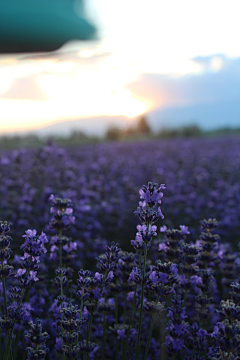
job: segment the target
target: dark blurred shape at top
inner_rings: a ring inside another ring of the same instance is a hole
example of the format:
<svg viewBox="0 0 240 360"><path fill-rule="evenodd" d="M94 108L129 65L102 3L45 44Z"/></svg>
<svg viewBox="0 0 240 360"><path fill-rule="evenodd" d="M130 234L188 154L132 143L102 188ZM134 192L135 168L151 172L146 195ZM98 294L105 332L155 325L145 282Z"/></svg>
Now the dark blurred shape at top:
<svg viewBox="0 0 240 360"><path fill-rule="evenodd" d="M88 40L96 38L96 28L87 19L84 10L84 5L82 0L75 1L69 0L6 0L8 1L0 0L0 53L13 53L42 52L53 51L58 49L67 42L73 40Z"/></svg>

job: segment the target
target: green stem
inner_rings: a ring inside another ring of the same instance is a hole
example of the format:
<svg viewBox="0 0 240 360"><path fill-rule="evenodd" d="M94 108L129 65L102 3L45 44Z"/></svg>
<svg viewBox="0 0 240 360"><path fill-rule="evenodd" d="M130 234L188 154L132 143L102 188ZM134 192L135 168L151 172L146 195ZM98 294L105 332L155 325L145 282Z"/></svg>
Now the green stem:
<svg viewBox="0 0 240 360"><path fill-rule="evenodd" d="M62 271L62 244L60 244L59 247L59 258L60 268ZM63 292L62 279L62 273L60 274L61 284L61 297L63 296ZM61 300L61 321L63 321L63 303ZM59 232L59 237L63 236L62 235L62 231ZM63 332L62 324L61 327L61 331L63 335L64 330ZM63 357L64 360L66 359L65 354L64 352Z"/></svg>
<svg viewBox="0 0 240 360"><path fill-rule="evenodd" d="M133 314L134 313L136 297L137 285L135 285L135 289L133 303L131 309L130 317L129 322L127 334L126 338L124 339L123 346L122 360L124 360L126 355L125 352L126 354L126 344L128 348L128 340L130 332L131 326L132 326Z"/></svg>
<svg viewBox="0 0 240 360"><path fill-rule="evenodd" d="M59 249L59 254L60 268L62 271L62 247L60 244ZM60 275L61 283L60 281L61 287L61 296L63 296L63 292L62 281L62 272ZM61 312L61 320L63 320L63 313ZM61 303L61 311L63 310L62 300Z"/></svg>
<svg viewBox="0 0 240 360"><path fill-rule="evenodd" d="M13 353L14 359L15 359L19 358L17 357L18 353L18 348L16 345L14 348L14 355ZM19 333L18 332L16 339L16 343L18 343L20 339Z"/></svg>
<svg viewBox="0 0 240 360"><path fill-rule="evenodd" d="M126 322L126 315L127 301L127 293L125 293L124 304L124 325Z"/></svg>
<svg viewBox="0 0 240 360"><path fill-rule="evenodd" d="M10 359L13 360L12 346L10 346Z"/></svg>
<svg viewBox="0 0 240 360"><path fill-rule="evenodd" d="M166 360L166 344L163 348L163 344L165 341L165 332L167 320L166 313L164 312L160 315L162 315L162 318L160 322L161 326L160 331L161 329L160 336L160 347L161 351L160 356L160 360Z"/></svg>
<svg viewBox="0 0 240 360"><path fill-rule="evenodd" d="M7 318L8 316L7 305L6 288L6 280L3 276L3 267L4 269L3 261L1 262L2 268L2 278L3 288L4 304L5 317ZM12 348L10 348L10 352L11 360L13 356L12 355ZM9 329L8 331L8 336L9 334ZM1 350L1 345L0 348Z"/></svg>
<svg viewBox="0 0 240 360"><path fill-rule="evenodd" d="M80 324L82 317L83 301L84 290L84 286L83 285L82 291L82 295L80 309L79 319L78 332L78 336L76 344L77 345L79 337L80 325Z"/></svg>
<svg viewBox="0 0 240 360"><path fill-rule="evenodd" d="M97 299L95 299L95 302L93 310L91 313L90 317L89 326L87 328L87 337L86 335L87 340L87 344L88 346L90 337L92 321L94 311L96 310L97 304ZM104 280L100 290L100 294L102 292L105 282L106 277L107 278L109 271L107 271L104 277ZM87 359L89 360L89 354L87 354Z"/></svg>
<svg viewBox="0 0 240 360"><path fill-rule="evenodd" d="M137 288L137 284L135 287L133 302L130 315L129 324L128 330L128 334L129 336L129 332L132 325L134 311L135 309L136 296ZM128 340L128 335L127 338Z"/></svg>
<svg viewBox="0 0 240 360"><path fill-rule="evenodd" d="M102 356L102 360L105 360L105 353L106 337L106 325L105 312L104 312L103 327L103 341Z"/></svg>
<svg viewBox="0 0 240 360"><path fill-rule="evenodd" d="M3 288L4 302L5 314L6 318L8 316L7 307L6 293L5 278L3 276L3 267L4 269L3 261L1 262L2 270L2 278Z"/></svg>
<svg viewBox="0 0 240 360"><path fill-rule="evenodd" d="M187 292L187 290L185 290L184 297L184 306L186 306Z"/></svg>
<svg viewBox="0 0 240 360"><path fill-rule="evenodd" d="M79 318L81 321L82 316L83 302L84 291L84 287L83 285L82 292L81 304L80 309L80 314Z"/></svg>
<svg viewBox="0 0 240 360"><path fill-rule="evenodd" d="M87 330L87 344L88 346L90 335L92 322L93 314L96 309L97 305L97 299L95 299L95 302L93 311L91 312L89 326ZM104 280L100 290L100 294L102 292L105 282L106 277L107 278L109 271L107 271L104 277Z"/></svg>
<svg viewBox="0 0 240 360"><path fill-rule="evenodd" d="M144 360L148 360L147 359L149 348L150 342L152 335L154 320L155 314L153 313L152 315L150 327L147 343L147 346L145 352ZM159 297L159 295L156 300L156 304L158 303Z"/></svg>
<svg viewBox="0 0 240 360"><path fill-rule="evenodd" d="M115 324L118 324L118 295L115 295Z"/></svg>
<svg viewBox="0 0 240 360"><path fill-rule="evenodd" d="M87 345L88 345L90 337L91 325L92 323L93 311L90 316L90 318L87 328L87 336L86 337L87 341Z"/></svg>
<svg viewBox="0 0 240 360"><path fill-rule="evenodd" d="M118 339L116 335L116 347L115 356L115 360L118 360Z"/></svg>
<svg viewBox="0 0 240 360"><path fill-rule="evenodd" d="M93 311L90 316L90 320L88 325L87 328L87 346L89 343L89 341L91 329L93 314L94 310L95 312L95 306L93 310ZM89 360L89 353L87 353L87 360Z"/></svg>
<svg viewBox="0 0 240 360"><path fill-rule="evenodd" d="M141 269L142 257L142 251L139 256L139 260L138 267L139 271Z"/></svg>
<svg viewBox="0 0 240 360"><path fill-rule="evenodd" d="M115 298L115 323L117 326L118 322L118 296L116 293ZM116 343L115 356L115 360L118 360L118 339L116 335Z"/></svg>
<svg viewBox="0 0 240 360"><path fill-rule="evenodd" d="M129 324L127 333L127 337L124 339L123 346L122 360L124 360L126 355L126 344L128 349L128 340L130 332L130 331L132 324L133 316L135 308L136 296L137 289L137 285L135 285L134 297L130 315ZM141 254L140 252L139 258L138 269L142 269L141 268L142 252Z"/></svg>
<svg viewBox="0 0 240 360"><path fill-rule="evenodd" d="M16 324L16 319L14 319L12 328L11 329L8 339L6 349L4 355L4 359L7 360L8 360L11 347L11 340L14 328L15 322ZM20 300L18 304L17 310L16 313L17 314L19 310L22 303L23 297L24 297L25 289L23 289ZM27 274L26 276L28 277L30 270L30 269L27 270ZM5 357L6 354L6 359Z"/></svg>
<svg viewBox="0 0 240 360"><path fill-rule="evenodd" d="M141 293L140 313L140 314L138 330L137 342L135 356L135 360L139 359L138 358L139 349L140 345L140 337L141 333L142 319L143 307L144 289L145 270L146 265L147 251L147 244L145 243L144 259L143 270L142 286Z"/></svg>

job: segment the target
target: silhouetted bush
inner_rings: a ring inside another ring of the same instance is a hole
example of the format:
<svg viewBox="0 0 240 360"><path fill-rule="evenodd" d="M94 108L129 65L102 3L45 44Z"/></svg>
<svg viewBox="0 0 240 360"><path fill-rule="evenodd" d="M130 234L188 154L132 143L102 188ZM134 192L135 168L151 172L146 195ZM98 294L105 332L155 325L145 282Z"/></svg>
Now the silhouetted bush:
<svg viewBox="0 0 240 360"><path fill-rule="evenodd" d="M119 139L122 135L122 130L117 127L112 127L107 130L107 134L106 135L107 139L111 140L115 140Z"/></svg>
<svg viewBox="0 0 240 360"><path fill-rule="evenodd" d="M80 140L85 139L89 138L88 137L84 132L79 130L80 131L73 131L71 135L70 139L75 139L73 140L78 139L82 139Z"/></svg>
<svg viewBox="0 0 240 360"><path fill-rule="evenodd" d="M145 116L142 116L139 120L139 121L136 128L136 132L148 134L150 133L150 128L148 124L147 120Z"/></svg>
<svg viewBox="0 0 240 360"><path fill-rule="evenodd" d="M196 125L192 125L188 126L185 126L180 128L168 129L163 129L158 133L158 137L164 138L185 137L190 137L199 136L203 134L202 130Z"/></svg>

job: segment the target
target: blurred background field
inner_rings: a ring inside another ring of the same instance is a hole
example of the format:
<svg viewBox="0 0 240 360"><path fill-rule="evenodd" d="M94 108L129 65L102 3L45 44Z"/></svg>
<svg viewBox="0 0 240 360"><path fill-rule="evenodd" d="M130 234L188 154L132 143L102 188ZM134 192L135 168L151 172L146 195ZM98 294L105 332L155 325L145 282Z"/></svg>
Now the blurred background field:
<svg viewBox="0 0 240 360"><path fill-rule="evenodd" d="M21 236L28 228L36 228L38 232L42 230L49 234L49 198L51 194L64 198L70 198L73 203L76 222L69 235L80 242L80 246L94 258L99 248L103 248L108 242L117 241L125 249L131 250L130 240L134 239L138 220L133 213L138 205L138 189L149 180L167 184L162 204L162 210L165 217L159 226L164 224L171 228L177 228L181 225L189 226L191 234L188 240L195 241L199 235L199 221L204 218L215 217L221 222L220 232L224 242L230 241L236 250L239 241L240 221L240 185L239 180L240 136L225 135L212 137L192 137L156 138L134 141L109 141L62 147L50 140L44 147L0 150L0 194L1 198L0 217L12 222L13 249L18 249L21 242Z"/></svg>
<svg viewBox="0 0 240 360"><path fill-rule="evenodd" d="M234 136L240 136L240 128L232 128L228 127L216 129L211 131L204 130L198 127L197 125L181 126L177 128L164 128L156 133L150 130L146 116L142 116L137 119L135 127L129 127L125 129L122 129L116 126L109 127L106 132L102 137L88 135L82 131L73 131L68 137L54 136L40 137L35 134L21 135L4 135L0 136L0 149L14 149L43 147L47 143L53 141L60 146L80 146L88 144L95 144L104 143L110 141L119 141L117 142L152 140L201 137Z"/></svg>

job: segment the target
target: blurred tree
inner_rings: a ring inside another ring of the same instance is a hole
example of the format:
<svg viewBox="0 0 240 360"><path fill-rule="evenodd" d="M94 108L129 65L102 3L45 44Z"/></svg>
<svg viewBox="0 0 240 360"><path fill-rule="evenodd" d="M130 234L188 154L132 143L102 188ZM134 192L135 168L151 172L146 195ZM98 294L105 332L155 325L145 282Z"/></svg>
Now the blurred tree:
<svg viewBox="0 0 240 360"><path fill-rule="evenodd" d="M188 125L190 126L186 126L182 128L182 136L185 137L197 136L201 135L202 132L201 132L200 128L196 125Z"/></svg>
<svg viewBox="0 0 240 360"><path fill-rule="evenodd" d="M137 125L136 131L142 133L149 134L151 130L150 129L149 125L148 125L146 117L143 114L139 120L138 124Z"/></svg>
<svg viewBox="0 0 240 360"><path fill-rule="evenodd" d="M74 130L76 131L73 131L70 137L70 139L75 140L73 139L77 140L76 139L82 140L83 139L88 139L88 137L83 131L79 130Z"/></svg>
<svg viewBox="0 0 240 360"><path fill-rule="evenodd" d="M111 140L115 140L120 138L122 135L122 130L117 127L112 127L107 130L107 134L106 135L107 139Z"/></svg>
<svg viewBox="0 0 240 360"><path fill-rule="evenodd" d="M124 133L124 135L131 136L135 135L136 133L136 129L132 127L128 127Z"/></svg>
<svg viewBox="0 0 240 360"><path fill-rule="evenodd" d="M164 128L158 133L158 137L165 138L186 137L194 137L203 135L203 131L196 125L188 125L190 126L185 126L177 128Z"/></svg>

